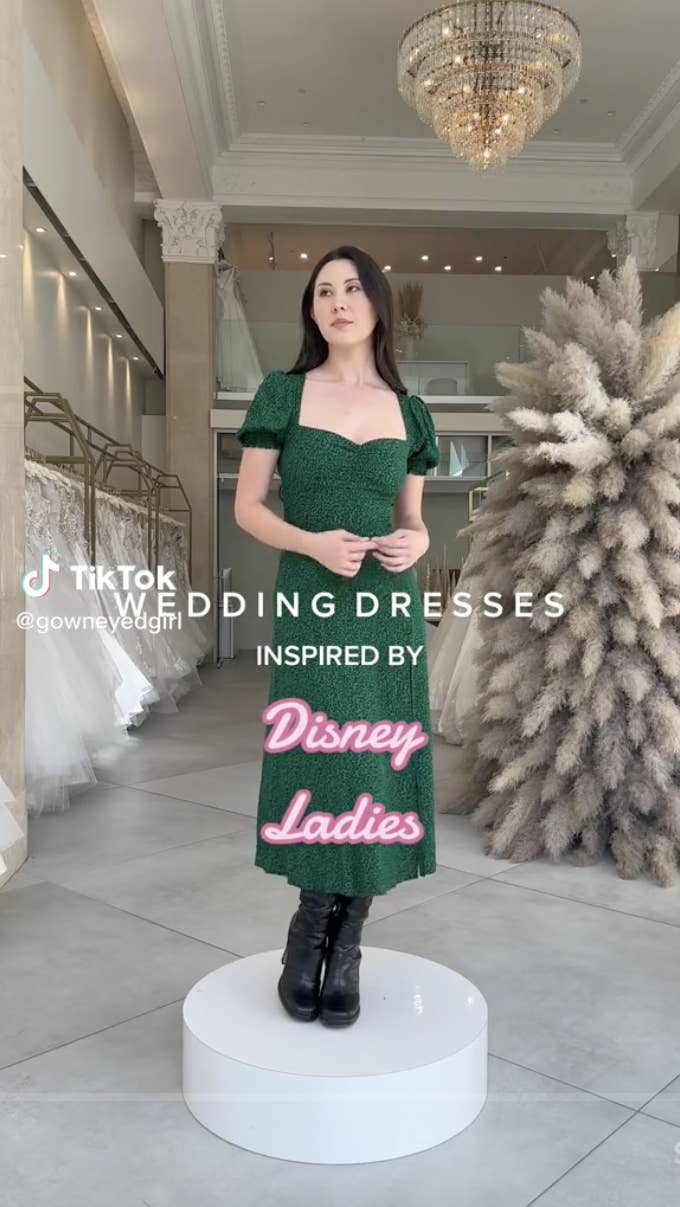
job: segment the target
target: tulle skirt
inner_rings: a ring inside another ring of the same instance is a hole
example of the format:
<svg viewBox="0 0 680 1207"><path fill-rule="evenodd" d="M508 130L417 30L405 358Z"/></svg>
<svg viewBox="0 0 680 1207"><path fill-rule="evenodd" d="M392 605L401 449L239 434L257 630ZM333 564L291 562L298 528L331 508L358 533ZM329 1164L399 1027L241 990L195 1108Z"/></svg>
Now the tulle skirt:
<svg viewBox="0 0 680 1207"><path fill-rule="evenodd" d="M450 744L461 745L465 738L465 721L475 701L477 692L477 674L474 657L480 645L479 626L476 610L470 617L458 617L449 609L441 619L428 651L430 703L433 716L433 729Z"/></svg>

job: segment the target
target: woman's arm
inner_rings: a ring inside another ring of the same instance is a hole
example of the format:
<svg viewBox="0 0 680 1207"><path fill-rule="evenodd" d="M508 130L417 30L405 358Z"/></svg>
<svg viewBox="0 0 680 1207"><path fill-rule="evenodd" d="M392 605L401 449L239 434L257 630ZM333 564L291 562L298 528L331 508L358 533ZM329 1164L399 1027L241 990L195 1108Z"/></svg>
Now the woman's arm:
<svg viewBox="0 0 680 1207"><path fill-rule="evenodd" d="M316 534L297 527L277 516L265 503L268 490L279 455L279 449L248 447L243 449L234 502L234 517L237 525L263 543L276 548L313 556L312 550Z"/></svg>

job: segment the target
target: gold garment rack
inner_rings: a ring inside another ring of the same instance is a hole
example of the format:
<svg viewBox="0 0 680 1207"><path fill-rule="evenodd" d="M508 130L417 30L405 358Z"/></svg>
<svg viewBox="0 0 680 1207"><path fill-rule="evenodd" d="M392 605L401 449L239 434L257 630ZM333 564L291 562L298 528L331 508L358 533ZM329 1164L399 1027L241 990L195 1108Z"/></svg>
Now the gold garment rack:
<svg viewBox="0 0 680 1207"><path fill-rule="evenodd" d="M83 531L91 563L96 563L96 491L101 490L116 496L133 500L145 510L147 519L147 552L149 567L155 575L158 567L161 515L185 513L186 541L189 578L191 582L192 509L179 477L165 472L146 460L132 445L116 441L89 421L77 415L66 398L58 393L44 393L32 388L24 393L25 454L36 461L54 466L73 477L83 485L84 508ZM68 452L44 454L29 446L27 436L28 425L45 422L68 436ZM132 474L137 483L132 487L123 487L112 482L115 473ZM185 506L164 504L162 492L179 491Z"/></svg>

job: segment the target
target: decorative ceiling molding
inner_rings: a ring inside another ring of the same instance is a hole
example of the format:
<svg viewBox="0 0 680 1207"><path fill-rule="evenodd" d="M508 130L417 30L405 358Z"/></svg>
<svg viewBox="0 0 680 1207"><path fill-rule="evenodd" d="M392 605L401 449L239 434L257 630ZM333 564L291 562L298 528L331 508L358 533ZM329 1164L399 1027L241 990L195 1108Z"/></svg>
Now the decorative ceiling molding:
<svg viewBox="0 0 680 1207"><path fill-rule="evenodd" d="M300 220L311 210L376 212L397 217L419 211L445 215L473 210L488 212L621 215L632 209L632 178L628 167L615 159L546 159L521 157L498 174L476 173L428 140L428 150L417 155L396 151L404 140L395 140L379 154L371 153L371 139L358 155L353 142L309 151L304 138L293 149L260 139L257 148L249 138L248 149L233 150L220 156L213 173L213 195L234 220L247 220L240 214L270 207L287 207L300 212Z"/></svg>
<svg viewBox="0 0 680 1207"><path fill-rule="evenodd" d="M82 0L83 8L98 48L114 94L125 117L130 135L134 166L134 190L159 192L158 186L138 129L133 113L121 83L118 71L112 56L97 13L91 0Z"/></svg>
<svg viewBox="0 0 680 1207"><path fill-rule="evenodd" d="M220 107L225 121L228 143L222 150L226 150L239 136L240 129L227 31L224 14L223 0L207 0L207 6L203 11L211 27L212 37L208 39L208 45L214 65L220 99Z"/></svg>
<svg viewBox="0 0 680 1207"><path fill-rule="evenodd" d="M240 135L220 158L242 152L269 155L273 153L294 154L344 155L359 159L389 158L439 161L468 176L472 169L438 139L429 137L368 137L348 135L323 136L311 135L289 135L284 137L267 134L253 133ZM616 144L596 142L559 142L533 140L513 162L519 163L538 162L594 162L626 166Z"/></svg>
<svg viewBox="0 0 680 1207"><path fill-rule="evenodd" d="M680 59L670 70L661 84L621 137L618 144L622 158L634 169L644 160L662 136L658 131L680 102Z"/></svg>
<svg viewBox="0 0 680 1207"><path fill-rule="evenodd" d="M195 0L162 0L164 14L177 65L194 139L208 175L217 156L223 148L219 125L220 99L212 86L214 80L207 72L204 56L206 31L201 22L200 0L198 9Z"/></svg>

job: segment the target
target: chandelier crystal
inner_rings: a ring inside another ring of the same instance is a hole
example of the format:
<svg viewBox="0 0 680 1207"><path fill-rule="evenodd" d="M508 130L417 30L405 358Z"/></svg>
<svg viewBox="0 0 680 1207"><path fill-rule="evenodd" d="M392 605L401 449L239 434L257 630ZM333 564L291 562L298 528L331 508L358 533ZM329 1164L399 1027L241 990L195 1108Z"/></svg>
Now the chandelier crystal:
<svg viewBox="0 0 680 1207"><path fill-rule="evenodd" d="M401 96L452 150L479 171L501 166L521 150L555 112L574 87L581 69L581 42L578 27L564 11L538 0L463 0L424 15L404 32L398 52L398 89Z"/></svg>

